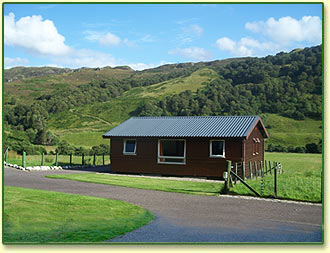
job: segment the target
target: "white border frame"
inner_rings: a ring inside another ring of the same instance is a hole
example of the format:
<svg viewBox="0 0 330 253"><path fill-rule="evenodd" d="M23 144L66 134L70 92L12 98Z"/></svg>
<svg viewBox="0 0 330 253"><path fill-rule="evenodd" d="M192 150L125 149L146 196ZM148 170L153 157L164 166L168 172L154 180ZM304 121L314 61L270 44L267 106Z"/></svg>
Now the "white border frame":
<svg viewBox="0 0 330 253"><path fill-rule="evenodd" d="M157 160L158 164L173 164L182 165L186 165L186 140L184 139L158 139L158 145ZM161 156L160 153L160 141L164 141L162 140L169 141L184 141L184 155L183 157L171 156ZM162 162L161 163L160 158L166 159L167 158L180 159L184 159L184 161L183 163L175 162Z"/></svg>
<svg viewBox="0 0 330 253"><path fill-rule="evenodd" d="M136 155L137 144L137 140L135 139L124 139L123 152L124 155ZM135 141L135 145L134 152L126 152L125 149L126 145L126 141L131 141L129 140L133 140Z"/></svg>
<svg viewBox="0 0 330 253"><path fill-rule="evenodd" d="M223 139L211 139L209 143L209 152L210 158L225 158L225 140ZM214 141L222 141L223 143L223 155L212 155L212 142Z"/></svg>

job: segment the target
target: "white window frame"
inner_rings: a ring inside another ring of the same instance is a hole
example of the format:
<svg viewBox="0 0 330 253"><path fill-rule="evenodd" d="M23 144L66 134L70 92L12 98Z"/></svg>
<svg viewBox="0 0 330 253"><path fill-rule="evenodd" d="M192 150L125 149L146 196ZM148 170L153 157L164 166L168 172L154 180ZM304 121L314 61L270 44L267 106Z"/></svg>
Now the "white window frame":
<svg viewBox="0 0 330 253"><path fill-rule="evenodd" d="M185 165L186 163L186 140L184 139L158 139L158 155L157 160L158 164L170 164ZM161 156L160 153L160 142L163 141L183 141L184 143L184 155L183 157L179 156ZM160 159L167 159L165 158L174 159L184 159L184 162L172 162L160 161Z"/></svg>
<svg viewBox="0 0 330 253"><path fill-rule="evenodd" d="M257 139L253 138L252 149L252 155L256 155L256 151L257 145L256 147L257 143L256 145L256 140Z"/></svg>
<svg viewBox="0 0 330 253"><path fill-rule="evenodd" d="M123 152L124 155L136 155L137 144L137 140L135 139L124 139ZM134 152L126 152L125 150L126 146L126 142L128 141L135 141L135 145Z"/></svg>
<svg viewBox="0 0 330 253"><path fill-rule="evenodd" d="M210 153L209 153L211 158L225 158L225 140L221 139L212 139L211 141L210 139L209 146ZM212 152L212 142L215 141L222 141L223 143L223 155L213 155Z"/></svg>
<svg viewBox="0 0 330 253"><path fill-rule="evenodd" d="M256 147L255 154L258 155L259 153L259 148L260 144L258 143L260 143L260 139L258 138L256 138Z"/></svg>

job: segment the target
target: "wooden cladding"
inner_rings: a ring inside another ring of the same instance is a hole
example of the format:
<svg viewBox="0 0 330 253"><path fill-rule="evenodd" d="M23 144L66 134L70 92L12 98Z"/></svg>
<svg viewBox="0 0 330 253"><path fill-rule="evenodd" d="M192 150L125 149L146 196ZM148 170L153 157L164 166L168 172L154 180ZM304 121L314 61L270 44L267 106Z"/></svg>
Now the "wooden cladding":
<svg viewBox="0 0 330 253"><path fill-rule="evenodd" d="M248 166L249 162L264 161L264 140L262 134L258 128L252 131L248 139L240 138L165 138L147 137L131 138L111 137L111 146L110 150L111 162L111 170L115 172L145 174L152 174L205 177L221 178L226 168L226 160L230 160L234 163L239 163L243 162ZM133 152L133 141L130 140L135 140L135 146L134 155L126 155L123 153L124 145L131 145L128 149Z"/></svg>

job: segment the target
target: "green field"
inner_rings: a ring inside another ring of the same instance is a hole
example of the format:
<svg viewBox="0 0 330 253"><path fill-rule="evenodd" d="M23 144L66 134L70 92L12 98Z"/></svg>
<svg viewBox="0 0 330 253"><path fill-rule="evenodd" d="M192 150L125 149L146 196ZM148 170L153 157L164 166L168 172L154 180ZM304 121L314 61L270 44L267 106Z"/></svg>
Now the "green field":
<svg viewBox="0 0 330 253"><path fill-rule="evenodd" d="M138 206L121 201L78 195L22 188L5 186L4 191L3 243L7 244L14 243L79 243L102 242L134 230L142 226L147 224L154 218L152 213Z"/></svg>
<svg viewBox="0 0 330 253"><path fill-rule="evenodd" d="M321 194L322 186L321 188L322 176L322 154L304 154L282 153L266 153L265 158L267 160L280 162L285 173L278 175L278 179L277 194L278 198L298 200L316 202L321 202ZM265 178L265 186L264 197L272 197L274 194L274 179L273 175L267 175ZM231 193L247 195L255 195L246 188L243 184L235 185L231 190ZM248 180L248 184L250 185L260 193L261 182L261 178L256 179Z"/></svg>
<svg viewBox="0 0 330 253"><path fill-rule="evenodd" d="M266 159L268 160L280 162L285 172L278 175L278 198L307 201L316 202L321 202L321 187L322 165L322 156L319 154L302 154L280 153L266 153ZM173 192L207 195L217 195L222 191L223 183L203 182L195 182L172 180L143 178L90 173L92 174L78 174L54 175L48 176L49 178L74 180L87 182L114 185L137 188ZM273 197L273 176L269 175L265 177L265 192L264 197ZM231 188L231 193L245 195L255 195L250 191L242 184L238 184ZM261 180L260 178L256 180L252 179L247 181L253 188L260 192Z"/></svg>
<svg viewBox="0 0 330 253"><path fill-rule="evenodd" d="M264 114L260 115L267 130L270 135L270 139L266 140L266 144L272 143L274 145L294 146L295 147L300 146L304 146L308 143L318 143L321 138L322 140L322 121L320 120L307 119L303 120L296 120L275 114Z"/></svg>

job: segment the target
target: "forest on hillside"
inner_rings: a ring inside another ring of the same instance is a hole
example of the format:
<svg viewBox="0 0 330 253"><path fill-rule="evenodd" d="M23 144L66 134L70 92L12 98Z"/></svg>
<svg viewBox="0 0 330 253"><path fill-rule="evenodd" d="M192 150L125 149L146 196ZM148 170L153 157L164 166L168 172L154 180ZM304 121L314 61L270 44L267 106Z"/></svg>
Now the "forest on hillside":
<svg viewBox="0 0 330 253"><path fill-rule="evenodd" d="M290 118L301 120L307 117L317 119L322 119L322 53L321 46L320 46L290 53L280 53L275 56L268 56L264 58L254 58L238 62L234 62L225 66L215 66L211 67L218 73L218 78L212 82L205 88L198 90L195 94L189 91L187 91L167 97L157 102L153 101L147 102L140 106L136 112L136 116L158 116L165 115L176 116L205 115L254 115L262 113L277 113Z"/></svg>
<svg viewBox="0 0 330 253"><path fill-rule="evenodd" d="M126 91L135 87L148 86L176 78L189 76L195 71L204 67L212 69L217 73L217 77L211 82L196 92L186 91L159 99L142 102L131 116L171 116L224 115L254 115L264 113L274 113L301 121L305 118L322 119L322 86L323 78L322 73L323 69L322 62L322 45L286 53L281 52L274 56L269 56L261 58L244 58L229 61L224 64L221 60L208 63L186 64L166 65L153 69L133 72L130 76L120 79L116 78L96 79L73 88L55 90L49 94L44 94L34 99L32 105L28 105L12 96L4 101L4 128L25 132L29 139L23 141L18 135L9 137L5 130L4 139L5 144L15 151L30 150L29 153L44 151L42 147L34 145L60 145L59 138L47 129L47 120L50 115L84 105L108 101L121 95ZM70 150L82 151L72 146ZM318 151L320 151L320 143L317 143ZM63 147L67 144L60 143Z"/></svg>

